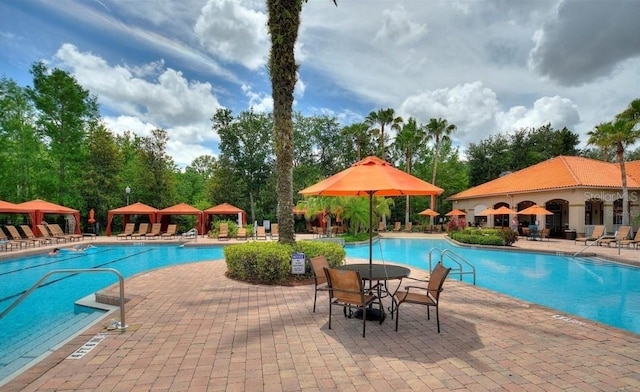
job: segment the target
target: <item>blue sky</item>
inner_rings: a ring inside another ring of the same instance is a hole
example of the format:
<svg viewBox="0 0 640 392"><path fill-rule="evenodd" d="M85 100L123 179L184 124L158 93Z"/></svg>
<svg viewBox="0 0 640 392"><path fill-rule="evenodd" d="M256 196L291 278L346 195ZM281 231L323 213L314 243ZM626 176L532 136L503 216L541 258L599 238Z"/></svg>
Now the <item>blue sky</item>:
<svg viewBox="0 0 640 392"><path fill-rule="evenodd" d="M461 149L492 134L551 123L554 128L566 126L583 137L600 122L608 121L640 95L640 0L405 0L339 0L336 8L331 0L311 0L304 5L296 57L301 66L294 109L307 115L328 114L346 125L362 120L370 111L392 106L403 117L413 116L421 123L440 116L459 126L453 140ZM98 97L106 125L117 134L129 130L144 136L157 127L169 132L168 152L181 167L203 154L218 154L218 137L211 129L210 119L217 108L231 108L235 114L252 106L255 110L271 111L270 82L265 67L269 49L265 0L83 0L0 0L0 73L24 86L31 84L30 65L39 60L72 73L79 83Z"/></svg>

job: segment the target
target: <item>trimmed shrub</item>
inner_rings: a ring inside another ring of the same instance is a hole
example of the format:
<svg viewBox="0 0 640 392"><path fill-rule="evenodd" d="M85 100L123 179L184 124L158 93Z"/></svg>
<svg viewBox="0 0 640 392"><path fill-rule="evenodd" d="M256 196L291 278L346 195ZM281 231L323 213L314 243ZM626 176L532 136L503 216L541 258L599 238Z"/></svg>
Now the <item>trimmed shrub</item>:
<svg viewBox="0 0 640 392"><path fill-rule="evenodd" d="M470 228L460 231L450 232L449 236L453 239L460 242L470 244L484 245L501 246L508 246L514 243L518 239L517 234L509 229L487 229Z"/></svg>
<svg viewBox="0 0 640 392"><path fill-rule="evenodd" d="M315 256L322 255L326 256L330 266L334 267L342 264L347 253L339 244L314 241L301 241L293 245L281 244L277 242L255 242L250 242L225 246L224 254L229 276L235 279L254 283L273 284L282 284L288 282L291 277L291 257L294 252L300 252L304 253L307 261L304 275L295 278L310 278L312 274L308 259Z"/></svg>

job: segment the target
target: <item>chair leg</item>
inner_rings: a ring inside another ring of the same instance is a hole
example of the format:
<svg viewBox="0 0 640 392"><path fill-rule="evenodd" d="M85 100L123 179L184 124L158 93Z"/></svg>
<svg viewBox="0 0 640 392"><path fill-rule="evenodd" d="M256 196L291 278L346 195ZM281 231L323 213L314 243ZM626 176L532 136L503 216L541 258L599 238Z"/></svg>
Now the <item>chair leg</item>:
<svg viewBox="0 0 640 392"><path fill-rule="evenodd" d="M316 308L317 292L317 285L316 285L314 293L314 299L313 312L315 313Z"/></svg>
<svg viewBox="0 0 640 392"><path fill-rule="evenodd" d="M395 308L395 313L396 311L395 318L396 316L395 325L395 330L398 331L399 312L399 310L400 304L398 303Z"/></svg>
<svg viewBox="0 0 640 392"><path fill-rule="evenodd" d="M362 310L363 312L362 317L363 315L363 338L365 337L366 327L366 321L367 317L366 310L367 306L363 306Z"/></svg>
<svg viewBox="0 0 640 392"><path fill-rule="evenodd" d="M440 333L439 315L438 307L436 304L435 308L436 312L437 326L437 332Z"/></svg>
<svg viewBox="0 0 640 392"><path fill-rule="evenodd" d="M331 297L329 300L329 322L328 329L331 329L332 310L333 304L332 306Z"/></svg>

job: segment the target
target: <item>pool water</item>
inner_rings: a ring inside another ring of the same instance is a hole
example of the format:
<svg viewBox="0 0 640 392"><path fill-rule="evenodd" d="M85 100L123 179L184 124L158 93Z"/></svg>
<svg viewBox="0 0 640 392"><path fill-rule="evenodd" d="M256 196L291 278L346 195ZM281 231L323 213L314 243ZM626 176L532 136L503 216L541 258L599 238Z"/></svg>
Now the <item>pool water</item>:
<svg viewBox="0 0 640 392"><path fill-rule="evenodd" d="M0 386L2 380L102 317L105 312L73 304L78 300L118 282L117 275L110 273L86 273L82 274L54 274L0 321ZM142 272L171 265L223 258L223 247L181 247L177 245L145 245L135 246L100 246L90 248L83 252L63 250L57 256L51 257L45 254L0 262L0 313L9 307L23 292L27 290L49 271L59 269L98 268L115 268L126 278Z"/></svg>
<svg viewBox="0 0 640 392"><path fill-rule="evenodd" d="M640 268L606 261L600 259L583 257L574 258L569 256L496 250L488 250L454 246L446 240L414 239L384 239L373 243L373 259L391 263L399 263L429 271L429 253L432 253L432 265L439 261L441 252L432 249L442 250L450 249L471 263L476 268L476 285L526 301L640 334ZM369 245L346 246L348 256L369 259ZM445 265L456 269L457 265L450 262L445 256ZM472 275L464 275L461 280L472 283ZM459 275L452 273L449 279L460 279Z"/></svg>

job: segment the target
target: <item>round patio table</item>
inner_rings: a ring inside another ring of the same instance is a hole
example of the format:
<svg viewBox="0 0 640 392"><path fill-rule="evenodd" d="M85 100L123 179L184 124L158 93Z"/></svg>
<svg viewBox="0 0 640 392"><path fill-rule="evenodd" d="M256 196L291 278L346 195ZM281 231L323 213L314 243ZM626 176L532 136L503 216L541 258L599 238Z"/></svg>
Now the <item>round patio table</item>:
<svg viewBox="0 0 640 392"><path fill-rule="evenodd" d="M400 286L402 279L410 276L410 269L406 267L396 265L380 264L374 264L363 263L359 264L348 264L337 267L338 269L358 271L363 281L369 281L369 291L376 290L378 297L381 301L383 297L389 296L393 296ZM384 320L386 317L383 307L383 313L379 314L376 309L370 308L367 312L367 320ZM395 290L389 290L388 283L389 280L400 280ZM362 318L361 312L357 312L356 317ZM393 319L393 306L391 312ZM378 283L373 284L374 281Z"/></svg>

